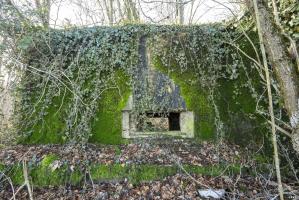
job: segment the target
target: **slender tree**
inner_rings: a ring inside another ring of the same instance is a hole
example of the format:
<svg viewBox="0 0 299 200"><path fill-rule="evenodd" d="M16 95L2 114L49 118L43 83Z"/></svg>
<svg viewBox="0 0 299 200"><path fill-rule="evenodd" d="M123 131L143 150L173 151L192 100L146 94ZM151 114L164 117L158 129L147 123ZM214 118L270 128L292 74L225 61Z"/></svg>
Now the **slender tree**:
<svg viewBox="0 0 299 200"><path fill-rule="evenodd" d="M46 28L48 28L49 27L50 19L51 0L35 0L35 5L37 9L37 13L43 26Z"/></svg>
<svg viewBox="0 0 299 200"><path fill-rule="evenodd" d="M283 189L281 180L280 167L279 161L277 140L276 129L274 113L273 108L273 104L271 86L271 82L270 77L267 60L266 52L264 44L264 40L262 31L261 30L261 24L259 14L259 10L257 4L257 0L253 0L254 9L256 21L258 32L260 44L260 47L262 55L265 74L266 80L268 97L269 111L271 119L271 123L272 137L274 157L276 172L276 174L278 182L278 188L280 199L282 200L284 199L283 194Z"/></svg>
<svg viewBox="0 0 299 200"><path fill-rule="evenodd" d="M284 102L284 107L289 117L292 130L292 143L294 148L297 153L299 153L299 76L296 70L295 64L292 59L288 52L288 48L289 44L285 42L285 38L277 27L275 23L274 16L271 10L268 6L268 2L265 0L259 0L257 3L259 14L260 30L263 38L266 51L270 63L273 67L275 75L280 87L281 93L281 97ZM250 9L253 13L255 15L252 1L247 1Z"/></svg>

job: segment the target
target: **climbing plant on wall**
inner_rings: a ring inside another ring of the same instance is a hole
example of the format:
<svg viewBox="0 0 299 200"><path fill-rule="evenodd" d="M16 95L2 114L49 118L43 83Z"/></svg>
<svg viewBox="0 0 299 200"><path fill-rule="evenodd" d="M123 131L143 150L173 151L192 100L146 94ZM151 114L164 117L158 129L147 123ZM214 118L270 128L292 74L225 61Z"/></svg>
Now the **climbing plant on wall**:
<svg viewBox="0 0 299 200"><path fill-rule="evenodd" d="M18 50L21 54L25 69L20 89L21 99L17 109L19 131L25 142L38 143L59 143L63 142L82 143L89 141L116 143L120 142L120 114L135 84L136 69L140 67L140 58L138 51L140 37L147 37L152 62L156 69L170 76L180 87L189 109L196 111L198 120L196 124L198 133L205 137L214 133L223 131L223 107L228 107L222 103L222 95L233 91L221 91L226 85L222 80L233 81L244 75L241 69L245 67L242 58L237 51L228 44L235 38L236 32L229 31L220 25L182 26L127 25L120 27L98 27L62 30L38 30L30 31L23 35L19 41ZM254 92L248 90L246 94L251 99ZM236 80L235 86L246 87ZM248 75L247 77L243 84L248 84ZM255 108L246 111L253 113Z"/></svg>

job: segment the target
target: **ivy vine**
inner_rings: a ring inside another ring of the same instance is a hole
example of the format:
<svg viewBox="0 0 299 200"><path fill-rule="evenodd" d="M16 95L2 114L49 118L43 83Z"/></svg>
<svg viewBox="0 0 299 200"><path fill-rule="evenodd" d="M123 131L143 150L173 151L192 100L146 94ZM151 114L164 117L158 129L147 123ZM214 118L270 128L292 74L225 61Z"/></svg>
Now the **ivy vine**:
<svg viewBox="0 0 299 200"><path fill-rule="evenodd" d="M116 77L117 72L123 72L128 78L126 84L128 88L136 88L136 69L140 68L139 42L141 37L146 37L153 62L161 65L161 69L165 73L177 72L190 74L187 81L192 85L196 85L202 89L206 90L208 95L214 95L221 79L235 80L239 75L238 71L243 67L240 56L228 43L234 39L235 35L234 31L228 30L220 25L187 26L164 26L142 25L128 25L120 27L98 27L63 30L40 30L27 32L19 42L18 50L22 53L22 59L25 64L25 69L20 90L21 96L17 111L19 119L19 130L21 134L28 137L35 131L42 131L44 127L49 126L45 121L50 112L60 113L60 119L64 124L60 133L65 141L75 143L86 143L92 134L91 124L96 115L104 92L112 88L118 88ZM223 125L216 114L216 126L221 129ZM215 114L220 113L215 106ZM215 98L210 98L213 102Z"/></svg>

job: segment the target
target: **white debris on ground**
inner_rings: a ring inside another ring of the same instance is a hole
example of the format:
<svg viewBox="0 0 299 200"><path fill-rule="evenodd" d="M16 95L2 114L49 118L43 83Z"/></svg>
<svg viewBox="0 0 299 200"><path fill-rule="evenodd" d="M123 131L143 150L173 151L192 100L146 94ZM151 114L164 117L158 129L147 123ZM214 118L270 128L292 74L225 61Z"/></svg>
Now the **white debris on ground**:
<svg viewBox="0 0 299 200"><path fill-rule="evenodd" d="M198 190L198 193L200 197L208 199L209 198L219 199L223 198L225 194L225 190L223 189L216 190L212 189L206 189L204 190Z"/></svg>

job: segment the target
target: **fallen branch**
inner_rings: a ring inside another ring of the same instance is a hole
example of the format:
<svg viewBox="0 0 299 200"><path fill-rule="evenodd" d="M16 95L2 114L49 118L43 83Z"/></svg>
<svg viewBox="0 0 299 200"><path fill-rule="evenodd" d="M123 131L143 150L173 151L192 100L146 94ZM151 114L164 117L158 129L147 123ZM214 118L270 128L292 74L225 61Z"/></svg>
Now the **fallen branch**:
<svg viewBox="0 0 299 200"><path fill-rule="evenodd" d="M12 199L15 200L16 200L15 197L15 192L11 178L7 176L2 172L0 172L3 177L4 175L4 177L9 183L11 187L13 195Z"/></svg>
<svg viewBox="0 0 299 200"><path fill-rule="evenodd" d="M29 197L30 200L33 200L33 196L29 180L28 175L28 173L27 164L25 160L22 161L23 167L23 171L24 183L19 187L15 193L13 193L13 197L9 200L15 200L15 197L18 192L19 192L26 186L28 191Z"/></svg>

